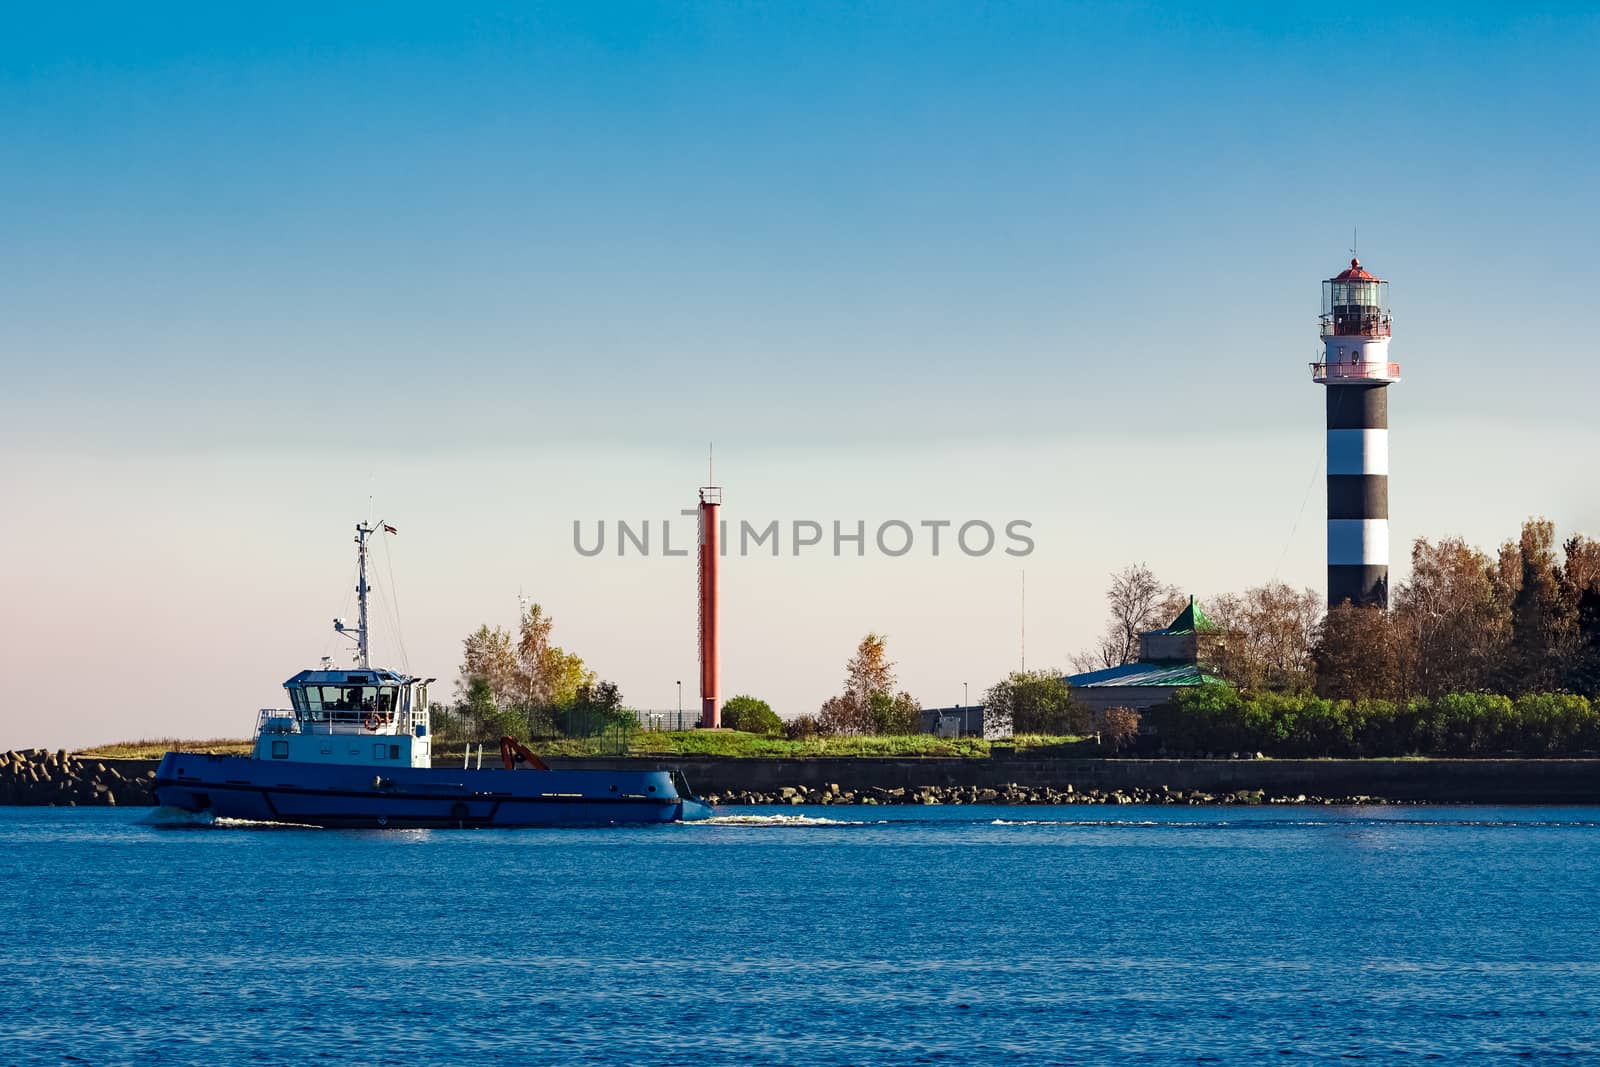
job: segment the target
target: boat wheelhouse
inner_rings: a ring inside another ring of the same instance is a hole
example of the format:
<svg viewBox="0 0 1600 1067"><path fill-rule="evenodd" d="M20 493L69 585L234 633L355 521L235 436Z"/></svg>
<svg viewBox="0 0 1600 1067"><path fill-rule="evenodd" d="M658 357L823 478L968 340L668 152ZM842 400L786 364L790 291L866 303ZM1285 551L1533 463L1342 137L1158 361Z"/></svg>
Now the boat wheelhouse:
<svg viewBox="0 0 1600 1067"><path fill-rule="evenodd" d="M283 683L291 704L290 709L263 709L259 714L254 755L257 759L314 763L369 764L382 767L431 767L431 749L427 689L432 680L378 668L339 670L325 668L304 670Z"/></svg>

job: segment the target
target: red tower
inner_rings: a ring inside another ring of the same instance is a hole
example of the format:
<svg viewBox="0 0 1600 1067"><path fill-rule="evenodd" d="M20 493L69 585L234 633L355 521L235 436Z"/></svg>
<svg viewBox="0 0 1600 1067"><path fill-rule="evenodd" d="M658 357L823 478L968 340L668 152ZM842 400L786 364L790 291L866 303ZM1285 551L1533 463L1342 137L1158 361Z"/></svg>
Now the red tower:
<svg viewBox="0 0 1600 1067"><path fill-rule="evenodd" d="M719 534L719 511L722 498L720 487L708 486L699 489L699 623L701 683L701 727L711 729L720 727L718 638L719 632L719 599L718 590L720 553Z"/></svg>

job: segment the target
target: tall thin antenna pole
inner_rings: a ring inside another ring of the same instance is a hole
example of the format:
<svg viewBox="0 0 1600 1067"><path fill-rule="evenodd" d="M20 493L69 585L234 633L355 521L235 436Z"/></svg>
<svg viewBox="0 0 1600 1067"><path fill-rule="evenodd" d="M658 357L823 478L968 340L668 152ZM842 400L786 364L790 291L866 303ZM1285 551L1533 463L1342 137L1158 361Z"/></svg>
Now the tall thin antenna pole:
<svg viewBox="0 0 1600 1067"><path fill-rule="evenodd" d="M1026 673L1025 631L1026 627L1026 586L1024 569L1021 573L1020 625L1021 672Z"/></svg>
<svg viewBox="0 0 1600 1067"><path fill-rule="evenodd" d="M358 550L358 595L359 615L357 641L357 667L364 670L369 668L369 640L367 558L368 553L367 538L374 530L365 522L360 522L356 527Z"/></svg>

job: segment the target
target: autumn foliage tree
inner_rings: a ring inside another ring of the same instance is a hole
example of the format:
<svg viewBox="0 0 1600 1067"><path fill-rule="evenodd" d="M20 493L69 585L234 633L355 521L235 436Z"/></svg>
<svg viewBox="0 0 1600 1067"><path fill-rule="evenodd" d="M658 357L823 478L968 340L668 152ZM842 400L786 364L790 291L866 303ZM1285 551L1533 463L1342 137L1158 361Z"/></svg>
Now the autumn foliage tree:
<svg viewBox="0 0 1600 1067"><path fill-rule="evenodd" d="M1409 693L1429 696L1486 689L1493 683L1492 673L1502 657L1510 635L1509 606L1503 585L1498 579L1498 562L1458 538L1447 538L1435 543L1419 538L1412 547L1410 578L1395 589L1394 614L1397 625L1396 637L1401 643L1409 669L1403 687Z"/></svg>
<svg viewBox="0 0 1600 1067"><path fill-rule="evenodd" d="M481 626L463 640L463 660L458 672L457 689L461 732L474 738L507 732L523 734L556 725L556 712L573 706L583 689L596 685L595 673L586 668L581 658L558 647L549 640L554 620L536 603L522 610L516 635L501 627Z"/></svg>
<svg viewBox="0 0 1600 1067"><path fill-rule="evenodd" d="M885 634L869 633L860 642L855 653L847 663L844 692L824 702L819 710L818 725L821 732L840 735L866 734L899 735L916 733L921 705L905 691L895 693L894 664L887 658Z"/></svg>
<svg viewBox="0 0 1600 1067"><path fill-rule="evenodd" d="M1141 722L1141 717L1138 711L1123 707L1106 708L1103 714L1100 733L1103 742L1110 751L1119 751L1132 743L1139 733Z"/></svg>
<svg viewBox="0 0 1600 1067"><path fill-rule="evenodd" d="M1346 601L1329 610L1322 623L1313 652L1316 674L1316 691L1319 696L1351 700L1398 699L1405 695L1407 674L1400 626L1393 616L1378 607L1354 605Z"/></svg>
<svg viewBox="0 0 1600 1067"><path fill-rule="evenodd" d="M1310 692L1316 675L1313 652L1323 614L1322 596L1313 589L1295 590L1283 582L1276 581L1246 590L1243 595L1225 594L1208 599L1205 607L1217 631L1202 643L1202 657L1217 675L1242 687L1287 692Z"/></svg>
<svg viewBox="0 0 1600 1067"><path fill-rule="evenodd" d="M1084 671L1113 667L1136 661L1139 653L1139 634L1166 624L1183 608L1186 600L1175 587L1162 583L1146 564L1140 562L1113 573L1105 595L1109 615L1103 635L1092 649L1072 657L1073 666Z"/></svg>

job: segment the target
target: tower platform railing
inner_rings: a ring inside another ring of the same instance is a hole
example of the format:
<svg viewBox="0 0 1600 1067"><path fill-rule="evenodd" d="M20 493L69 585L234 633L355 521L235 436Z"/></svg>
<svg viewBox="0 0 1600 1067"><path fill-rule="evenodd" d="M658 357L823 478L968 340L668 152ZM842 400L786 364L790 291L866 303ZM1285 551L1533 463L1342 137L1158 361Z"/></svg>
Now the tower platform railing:
<svg viewBox="0 0 1600 1067"><path fill-rule="evenodd" d="M1310 364L1313 379L1319 383L1368 381L1392 383L1400 381L1400 364L1396 362L1371 362L1351 361L1347 362L1315 362Z"/></svg>

